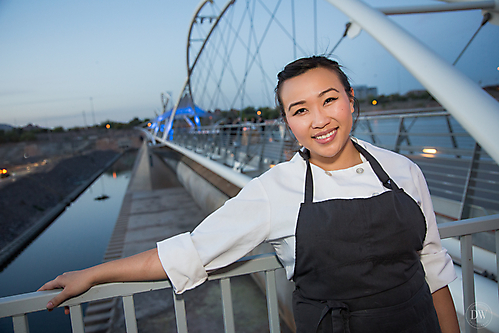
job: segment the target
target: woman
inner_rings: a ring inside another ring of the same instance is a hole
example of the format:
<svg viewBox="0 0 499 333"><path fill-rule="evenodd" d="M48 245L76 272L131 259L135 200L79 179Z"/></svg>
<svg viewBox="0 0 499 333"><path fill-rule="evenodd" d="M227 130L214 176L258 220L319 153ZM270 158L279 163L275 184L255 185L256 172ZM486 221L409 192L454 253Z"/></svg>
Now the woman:
<svg viewBox="0 0 499 333"><path fill-rule="evenodd" d="M345 75L337 63L324 57L308 57L288 64L278 76L276 98L283 117L303 149L288 162L282 163L252 181L234 198L206 219L191 233L182 234L158 243L157 248L137 255L76 272L66 273L47 283L40 290L64 288L47 306L50 310L66 299L84 292L93 285L106 282L169 279L178 293L198 286L207 279L207 272L228 265L246 254L265 240L272 244L290 279L295 281L296 289L293 295L294 314L298 332L441 332L459 332L453 302L447 286L455 277L452 261L441 246L430 198L422 172L414 163L402 156L350 137L354 107L354 93Z"/></svg>

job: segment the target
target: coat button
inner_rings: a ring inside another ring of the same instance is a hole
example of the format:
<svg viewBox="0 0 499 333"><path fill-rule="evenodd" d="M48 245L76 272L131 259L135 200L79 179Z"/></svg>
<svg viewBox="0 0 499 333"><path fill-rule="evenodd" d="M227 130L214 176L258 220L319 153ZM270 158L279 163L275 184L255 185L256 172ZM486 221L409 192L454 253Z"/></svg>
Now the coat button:
<svg viewBox="0 0 499 333"><path fill-rule="evenodd" d="M356 169L356 173L361 174L364 172L364 169L360 167Z"/></svg>

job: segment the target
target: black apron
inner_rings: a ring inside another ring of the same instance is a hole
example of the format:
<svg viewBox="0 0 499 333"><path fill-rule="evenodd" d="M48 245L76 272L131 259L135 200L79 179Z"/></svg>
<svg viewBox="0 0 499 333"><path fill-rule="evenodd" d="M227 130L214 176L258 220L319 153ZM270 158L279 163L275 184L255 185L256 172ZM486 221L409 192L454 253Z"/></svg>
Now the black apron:
<svg viewBox="0 0 499 333"><path fill-rule="evenodd" d="M302 154L307 164L304 201L301 205L296 228L296 257L294 277L296 288L293 294L293 309L298 333L309 332L398 332L441 332L429 289L425 280L425 274L417 251L421 250L426 232L426 223L423 213L415 201L394 183L374 157L357 143L353 142L355 147L367 160L379 179L389 191L369 198L334 199L313 203L313 180L308 151Z"/></svg>

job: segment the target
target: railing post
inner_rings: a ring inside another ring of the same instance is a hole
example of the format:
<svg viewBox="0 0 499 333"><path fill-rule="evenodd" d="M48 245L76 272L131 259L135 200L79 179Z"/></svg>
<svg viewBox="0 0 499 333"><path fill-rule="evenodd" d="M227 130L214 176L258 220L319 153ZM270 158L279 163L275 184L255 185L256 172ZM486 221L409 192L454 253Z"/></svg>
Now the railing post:
<svg viewBox="0 0 499 333"><path fill-rule="evenodd" d="M372 128L370 124L369 119L366 118L365 120L366 126L370 134L371 139L373 144L376 144L377 143L374 133L373 134Z"/></svg>
<svg viewBox="0 0 499 333"><path fill-rule="evenodd" d="M269 328L271 333L279 333L280 331L279 313L278 308L278 301L277 294L276 281L275 270L265 272L266 282L267 305L268 309Z"/></svg>
<svg viewBox="0 0 499 333"><path fill-rule="evenodd" d="M470 186L474 183L473 176L475 171L478 167L478 163L480 158L481 148L479 144L475 142L475 145L472 156L467 173L466 180L464 186L463 193L460 205L460 211L459 220L471 217L471 209L469 199L470 191L471 193Z"/></svg>
<svg viewBox="0 0 499 333"><path fill-rule="evenodd" d="M499 279L499 229L497 230L495 230L495 235L496 253L496 271L497 273L496 280ZM498 284L498 299L499 297L499 282Z"/></svg>
<svg viewBox="0 0 499 333"><path fill-rule="evenodd" d="M29 333L29 328L27 316L24 314L16 316L12 317L14 332L17 333Z"/></svg>
<svg viewBox="0 0 499 333"><path fill-rule="evenodd" d="M84 333L84 325L82 311L80 303L79 305L71 306L70 307L70 317L72 328L72 332L75 333Z"/></svg>
<svg viewBox="0 0 499 333"><path fill-rule="evenodd" d="M265 147L267 143L267 136L268 126L262 126L258 127L260 135L261 148L258 166L258 171L262 170L265 151Z"/></svg>
<svg viewBox="0 0 499 333"><path fill-rule="evenodd" d="M136 333L138 332L134 305L133 296L131 295L129 296L124 296L122 299L123 303L125 320L126 328L126 332L129 333Z"/></svg>
<svg viewBox="0 0 499 333"><path fill-rule="evenodd" d="M235 327L233 311L233 306L231 294L231 289L230 278L225 278L220 280L221 291L222 295L222 300L223 312L225 332L228 333L235 333Z"/></svg>
<svg viewBox="0 0 499 333"><path fill-rule="evenodd" d="M174 304L175 314L176 320L176 324L178 333L188 333L186 316L185 305L184 299L182 294L176 294L173 290Z"/></svg>
<svg viewBox="0 0 499 333"><path fill-rule="evenodd" d="M476 333L476 318L468 317L468 314L475 310L475 300L474 277L474 273L472 243L472 235L463 235L460 240L461 246L461 260L463 288L464 314L466 319L465 330L466 333Z"/></svg>
<svg viewBox="0 0 499 333"><path fill-rule="evenodd" d="M230 134L228 129L225 126L220 129L222 131L220 132L219 133L220 137L219 150L220 160L222 164L224 164L226 155L227 146L226 142L230 142Z"/></svg>
<svg viewBox="0 0 499 333"><path fill-rule="evenodd" d="M457 149L458 147L457 141L456 140L450 119L450 115L446 115L445 117L450 135L451 142L453 147ZM456 158L460 158L461 157L460 155L456 155Z"/></svg>
<svg viewBox="0 0 499 333"><path fill-rule="evenodd" d="M399 122L399 124L396 139L395 147L394 151L398 153L400 153L400 146L404 140L405 140L410 147L411 144L408 136L408 132L404 124L405 117L401 115Z"/></svg>

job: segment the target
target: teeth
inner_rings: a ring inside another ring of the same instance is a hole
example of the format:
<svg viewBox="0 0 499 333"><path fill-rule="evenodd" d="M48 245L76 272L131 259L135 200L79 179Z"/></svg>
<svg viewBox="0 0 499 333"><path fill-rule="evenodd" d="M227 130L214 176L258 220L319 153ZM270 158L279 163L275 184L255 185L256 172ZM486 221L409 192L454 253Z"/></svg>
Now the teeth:
<svg viewBox="0 0 499 333"><path fill-rule="evenodd" d="M324 135L314 137L317 139L322 140L328 138L334 134L336 133L336 129Z"/></svg>

